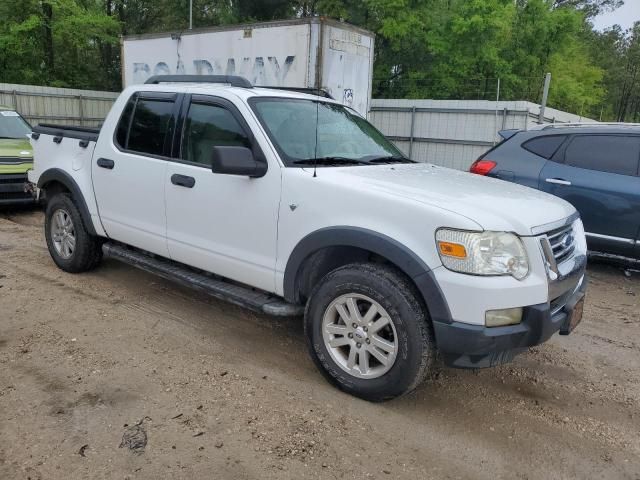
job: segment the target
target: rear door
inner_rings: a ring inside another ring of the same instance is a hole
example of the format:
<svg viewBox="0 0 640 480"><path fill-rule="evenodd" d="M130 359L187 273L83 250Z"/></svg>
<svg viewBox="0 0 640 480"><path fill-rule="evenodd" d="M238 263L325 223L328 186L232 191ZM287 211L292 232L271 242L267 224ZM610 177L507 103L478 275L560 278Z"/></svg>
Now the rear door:
<svg viewBox="0 0 640 480"><path fill-rule="evenodd" d="M600 251L628 256L633 254L635 242L640 224L640 178L638 174L640 159L640 136L617 134L573 135L542 169L539 181L540 189L560 197L572 203L580 213L584 223L590 250Z"/></svg>
<svg viewBox="0 0 640 480"><path fill-rule="evenodd" d="M175 127L176 110L179 96L172 93L138 92L129 100L115 129L115 136L111 138L101 135L93 157L92 176L100 218L109 238L167 257L165 197L165 174L167 167L167 160Z"/></svg>

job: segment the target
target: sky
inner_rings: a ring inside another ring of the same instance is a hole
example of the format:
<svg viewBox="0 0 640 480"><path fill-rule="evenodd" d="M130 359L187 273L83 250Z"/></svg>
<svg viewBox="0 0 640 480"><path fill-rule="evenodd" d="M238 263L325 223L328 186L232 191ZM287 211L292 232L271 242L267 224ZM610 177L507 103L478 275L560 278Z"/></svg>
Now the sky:
<svg viewBox="0 0 640 480"><path fill-rule="evenodd" d="M630 28L635 21L640 21L640 0L625 0L624 6L612 12L606 13L597 17L594 21L595 26L598 30L602 30L615 24L619 24L625 29Z"/></svg>

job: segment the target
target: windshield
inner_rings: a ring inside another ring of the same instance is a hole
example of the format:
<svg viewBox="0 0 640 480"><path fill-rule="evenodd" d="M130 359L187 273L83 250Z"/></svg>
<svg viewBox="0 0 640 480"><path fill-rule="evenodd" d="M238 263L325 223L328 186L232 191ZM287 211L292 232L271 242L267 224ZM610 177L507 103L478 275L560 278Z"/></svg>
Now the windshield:
<svg viewBox="0 0 640 480"><path fill-rule="evenodd" d="M250 103L287 166L301 166L313 164L318 158L318 166L373 164L389 162L409 162L398 149L367 121L354 112L341 105L312 100L279 98L270 97L266 98L255 97L250 99Z"/></svg>
<svg viewBox="0 0 640 480"><path fill-rule="evenodd" d="M27 135L31 133L31 127L18 113L11 111L0 111L0 139L24 139Z"/></svg>

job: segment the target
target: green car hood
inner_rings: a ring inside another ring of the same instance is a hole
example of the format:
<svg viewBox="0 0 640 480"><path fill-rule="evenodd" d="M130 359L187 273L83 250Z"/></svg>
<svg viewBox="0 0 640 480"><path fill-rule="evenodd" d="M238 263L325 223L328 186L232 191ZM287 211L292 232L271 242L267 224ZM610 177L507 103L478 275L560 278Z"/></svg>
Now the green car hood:
<svg viewBox="0 0 640 480"><path fill-rule="evenodd" d="M32 148L27 138L23 139L0 139L0 174L6 174L25 173L33 167L33 157Z"/></svg>

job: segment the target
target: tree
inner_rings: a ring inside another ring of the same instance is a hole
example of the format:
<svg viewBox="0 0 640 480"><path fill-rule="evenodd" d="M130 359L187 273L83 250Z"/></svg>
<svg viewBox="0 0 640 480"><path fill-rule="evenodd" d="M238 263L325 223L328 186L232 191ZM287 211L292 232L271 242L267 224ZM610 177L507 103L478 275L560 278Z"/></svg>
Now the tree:
<svg viewBox="0 0 640 480"><path fill-rule="evenodd" d="M553 75L549 104L563 109L605 118L636 118L640 108L640 31L623 32L619 28L597 33L589 21L597 13L618 7L622 0L193 0L194 28L237 23L321 15L340 19L372 31L376 34L373 90L374 97L457 99L494 99L499 78L502 99L540 101L544 74L550 71ZM188 29L188 0L3 0L0 6L0 81L117 90L121 88L119 36L155 32L179 32Z"/></svg>
<svg viewBox="0 0 640 480"><path fill-rule="evenodd" d="M640 120L640 22L631 29L625 32L618 25L603 32L590 31L585 44L589 46L593 60L604 72L603 82L605 89L603 100L594 113L599 119L620 121L631 120Z"/></svg>
<svg viewBox="0 0 640 480"><path fill-rule="evenodd" d="M0 27L0 81L16 83L28 83L61 86L104 88L112 87L104 80L102 64L94 61L102 44L117 44L119 28L117 21L100 10L100 4L92 1L78 2L74 0L4 0L0 5L0 17L4 20Z"/></svg>
<svg viewBox="0 0 640 480"><path fill-rule="evenodd" d="M549 97L549 103L558 109L570 111L582 116L587 116L596 106L600 105L604 94L604 89L602 84L603 70L591 63L585 47L579 43L575 42L566 45L563 49L552 55L549 62L549 70L552 74L552 84Z"/></svg>
<svg viewBox="0 0 640 480"><path fill-rule="evenodd" d="M626 34L624 42L622 46L624 50L623 57L622 77L619 79L620 89L619 99L617 103L617 121L624 121L630 117L637 121L640 104L640 21Z"/></svg>
<svg viewBox="0 0 640 480"><path fill-rule="evenodd" d="M624 0L554 0L554 8L565 7L569 7L581 10L590 18L592 18L606 11L614 10L623 5Z"/></svg>

